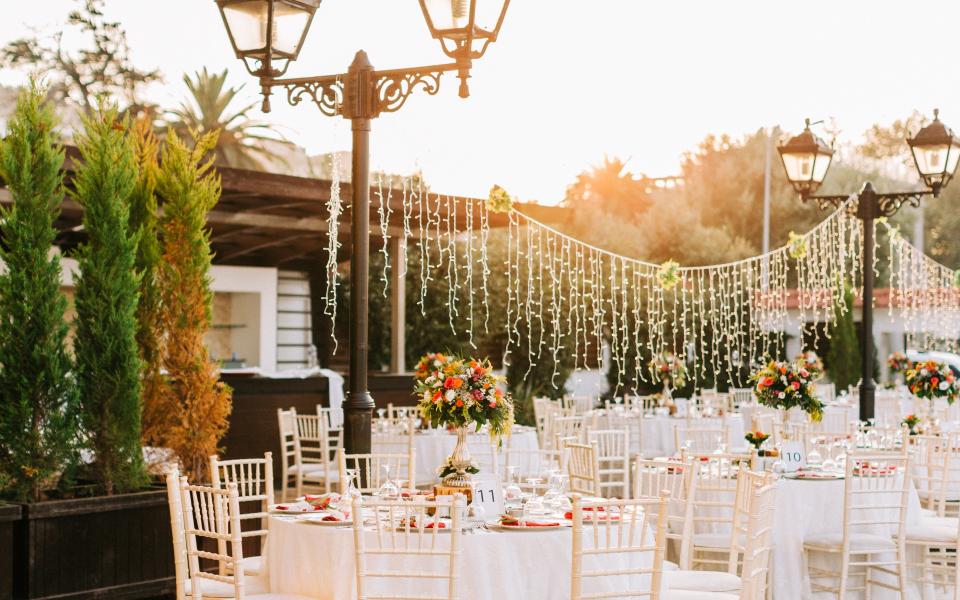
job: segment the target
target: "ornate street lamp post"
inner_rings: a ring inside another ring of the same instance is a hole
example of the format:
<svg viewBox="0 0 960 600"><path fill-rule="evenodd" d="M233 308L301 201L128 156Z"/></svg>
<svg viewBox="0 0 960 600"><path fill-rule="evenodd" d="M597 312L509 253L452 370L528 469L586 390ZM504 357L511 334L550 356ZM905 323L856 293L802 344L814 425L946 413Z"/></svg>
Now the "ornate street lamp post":
<svg viewBox="0 0 960 600"><path fill-rule="evenodd" d="M297 58L321 0L216 0L235 53L252 75L258 78L263 98L263 112L270 112L270 97L274 88L283 89L290 105L297 105L305 98L311 100L324 115L344 117L352 122L352 194L351 308L349 382L344 408L344 444L347 451L353 453L370 453L373 401L367 385L369 244L369 141L371 121L382 113L398 111L413 90L418 88L430 95L437 94L442 73L455 71L460 80L459 95L465 99L470 94L467 82L473 61L482 57L491 43L496 40L510 0L420 0L420 6L432 36L438 40L452 63L381 71L374 70L364 51L358 51L346 74L282 79L291 62Z"/></svg>
<svg viewBox="0 0 960 600"><path fill-rule="evenodd" d="M917 170L927 189L905 192L877 193L870 182L865 182L857 194L857 215L863 222L863 293L861 354L860 419L865 420L874 417L875 385L873 379L873 358L874 223L877 218L893 216L905 202L917 208L923 196L937 197L954 175L960 156L960 140L939 119L939 112L935 109L933 122L920 130L915 137L907 141L912 152ZM815 195L829 168L833 150L810 130L811 121L807 118L805 130L778 148L787 177L803 201L815 200L821 208L838 207L852 195Z"/></svg>

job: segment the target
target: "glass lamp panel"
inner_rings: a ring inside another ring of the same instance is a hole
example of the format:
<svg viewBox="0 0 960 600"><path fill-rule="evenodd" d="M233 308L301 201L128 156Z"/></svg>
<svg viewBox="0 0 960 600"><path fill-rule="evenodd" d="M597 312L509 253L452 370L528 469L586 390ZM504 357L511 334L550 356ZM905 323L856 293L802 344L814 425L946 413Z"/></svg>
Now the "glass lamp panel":
<svg viewBox="0 0 960 600"><path fill-rule="evenodd" d="M832 157L829 153L819 152L816 156L812 172L812 181L818 183L822 183L828 170Z"/></svg>
<svg viewBox="0 0 960 600"><path fill-rule="evenodd" d="M272 47L274 51L295 56L299 51L299 46L310 20L310 13L304 9L277 2L274 9L274 29L272 38Z"/></svg>
<svg viewBox="0 0 960 600"><path fill-rule="evenodd" d="M919 172L924 177L941 173L945 170L949 151L949 147L946 143L933 145L914 146L913 150Z"/></svg>
<svg viewBox="0 0 960 600"><path fill-rule="evenodd" d="M469 21L471 0L425 0L426 7L435 30L464 30L468 25Z"/></svg>
<svg viewBox="0 0 960 600"><path fill-rule="evenodd" d="M266 45L266 29L268 17L268 0L250 0L246 2L234 3L223 6L222 11L229 28L238 52L246 52L263 49Z"/></svg>
<svg viewBox="0 0 960 600"><path fill-rule="evenodd" d="M960 161L960 145L956 144L952 144L947 159L947 163L946 174L951 177L956 171L958 164Z"/></svg>
<svg viewBox="0 0 960 600"><path fill-rule="evenodd" d="M475 26L489 33L494 32L496 28L504 8L505 0L477 0L475 12Z"/></svg>
<svg viewBox="0 0 960 600"><path fill-rule="evenodd" d="M813 178L816 155L812 152L803 152L799 153L785 152L782 157L788 180L792 182L808 182Z"/></svg>

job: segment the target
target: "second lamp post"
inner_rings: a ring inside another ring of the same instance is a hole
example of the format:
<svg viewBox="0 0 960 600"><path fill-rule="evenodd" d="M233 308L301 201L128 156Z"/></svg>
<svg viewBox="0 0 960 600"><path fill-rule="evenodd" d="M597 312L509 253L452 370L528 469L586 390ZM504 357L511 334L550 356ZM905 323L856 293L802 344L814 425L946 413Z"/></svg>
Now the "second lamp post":
<svg viewBox="0 0 960 600"><path fill-rule="evenodd" d="M861 355L860 420L874 418L875 399L873 326L874 276L874 226L877 218L893 216L905 202L916 207L924 196L937 196L953 177L960 159L960 140L939 119L938 111L934 110L934 121L921 129L915 137L907 140L918 172L927 189L887 193L878 193L870 182L865 182L856 194L856 213L863 223L863 275ZM815 195L816 191L824 180L832 158L833 150L810 130L809 118L804 130L778 149L788 179L804 201L813 199L822 207L838 207L855 194L831 195Z"/></svg>

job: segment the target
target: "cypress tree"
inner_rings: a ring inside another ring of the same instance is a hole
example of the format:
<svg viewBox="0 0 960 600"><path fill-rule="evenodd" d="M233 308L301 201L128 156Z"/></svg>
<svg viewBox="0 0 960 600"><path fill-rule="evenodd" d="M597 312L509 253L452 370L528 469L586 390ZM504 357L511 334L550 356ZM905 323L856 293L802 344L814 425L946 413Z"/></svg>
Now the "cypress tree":
<svg viewBox="0 0 960 600"><path fill-rule="evenodd" d="M84 120L84 133L76 138L82 161L75 172L73 197L84 207L83 223L88 239L78 251L79 274L76 283L76 319L75 350L82 419L87 439L95 454L94 471L97 480L106 494L135 490L147 482L141 451L140 388L140 359L136 338L139 277L135 270L137 237L129 228L129 201L137 180L137 167L132 139L127 135L115 107L106 106Z"/></svg>
<svg viewBox="0 0 960 600"><path fill-rule="evenodd" d="M63 317L68 303L61 291L61 267L58 256L50 251L56 236L54 224L59 215L63 197L62 165L65 156L54 131L56 120L51 108L44 101L44 94L34 82L20 94L14 114L8 125L8 135L0 144L0 173L14 201L13 207L2 212L3 243L0 255L7 268L0 275L0 446L0 471L12 495L20 501L41 500L44 489L54 483L50 480L62 470L73 452L77 435L76 390L71 373L71 363L65 344L69 329Z"/></svg>
<svg viewBox="0 0 960 600"><path fill-rule="evenodd" d="M839 391L844 390L850 385L854 385L860 380L861 354L854 318L854 292L849 284L844 283L843 306L838 305L834 307L834 321L829 328L830 336L830 347L827 357L827 372Z"/></svg>
<svg viewBox="0 0 960 600"><path fill-rule="evenodd" d="M160 397L163 381L161 373L160 320L160 294L157 281L157 272L161 255L158 234L157 202L155 192L158 173L158 158L159 144L148 119L138 119L134 124L131 134L135 149L138 175L130 201L130 231L138 234L136 269L140 275L139 302L137 312L138 327L136 336L142 363L142 409L143 441L149 445L160 445L162 429L171 416L164 412L164 404Z"/></svg>
<svg viewBox="0 0 960 600"><path fill-rule="evenodd" d="M175 451L187 476L202 481L208 476L208 457L218 451L218 444L227 429L231 405L231 390L219 380L219 367L210 357L204 341L212 319L210 280L211 254L206 218L207 212L214 207L220 196L220 181L208 156L216 145L217 133L201 135L191 149L171 131L166 137L157 184L158 197L163 201L164 213L160 221L162 256L159 278L161 293L161 321L164 343L163 360L168 376L162 391L163 411L172 416L161 435L165 445Z"/></svg>

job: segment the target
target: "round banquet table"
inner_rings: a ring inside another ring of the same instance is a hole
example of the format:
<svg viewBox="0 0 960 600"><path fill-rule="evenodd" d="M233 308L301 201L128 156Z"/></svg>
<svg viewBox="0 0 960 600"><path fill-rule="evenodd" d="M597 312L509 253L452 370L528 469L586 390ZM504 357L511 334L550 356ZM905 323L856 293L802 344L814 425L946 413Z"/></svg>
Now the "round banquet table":
<svg viewBox="0 0 960 600"><path fill-rule="evenodd" d="M431 429L415 433L414 444L416 455L416 480L418 484L428 484L437 481L437 470L451 453L456 443L456 435L441 429ZM509 443L511 448L522 450L538 450L536 430L515 425ZM490 437L485 433L473 433L468 436L468 446L483 470L484 462L482 457L490 455ZM374 435L373 446L374 451L378 451L376 437ZM388 451L394 452L397 450L393 449ZM504 445L509 442L504 440Z"/></svg>
<svg viewBox="0 0 960 600"><path fill-rule="evenodd" d="M777 482L777 493L773 528L774 548L772 559L772 573L773 599L782 600L835 597L828 594L811 594L810 583L804 562L803 539L812 535L842 531L844 480L804 480L782 479ZM920 501L915 489L912 485L908 498L907 525L918 523L921 516ZM828 566L834 570L839 570L839 558L820 555L814 557L813 565ZM874 585L872 596L873 600L900 597L897 593ZM920 589L915 585L909 583L908 598L920 598ZM876 504L884 504L884 497L877 495ZM915 562L919 557L908 555L907 562ZM876 533L892 533L890 529ZM824 565L823 560L832 561ZM851 598L859 596L848 594Z"/></svg>
<svg viewBox="0 0 960 600"><path fill-rule="evenodd" d="M707 417L692 419L660 415L651 417L643 417L643 429L642 452L644 456L673 456L679 451L676 446L675 427L705 429L722 429L728 432L729 447L728 452L744 452L748 449L744 437L744 421L741 415L735 413L719 417Z"/></svg>
<svg viewBox="0 0 960 600"><path fill-rule="evenodd" d="M572 528L565 527L558 530L497 532L484 530L466 532L461 536L460 597L472 600L498 600L526 598L541 600L567 600L570 595L572 548ZM270 592L302 595L322 600L353 600L356 596L353 531L351 527L326 527L296 521L287 516L269 518L270 536L264 553ZM437 583L420 580L413 582L397 578L368 580L368 592L409 597L438 595ZM412 565L408 556L386 567L394 572L407 569L434 570L421 563ZM610 591L605 578L593 578L596 582L584 583L584 592ZM603 569L626 568L622 555L608 555L604 560ZM365 532L369 537L368 548L372 548L375 531ZM448 544L449 537L439 533L440 544ZM584 535L584 545L588 548L593 536ZM592 570L599 568L588 561L584 568Z"/></svg>

